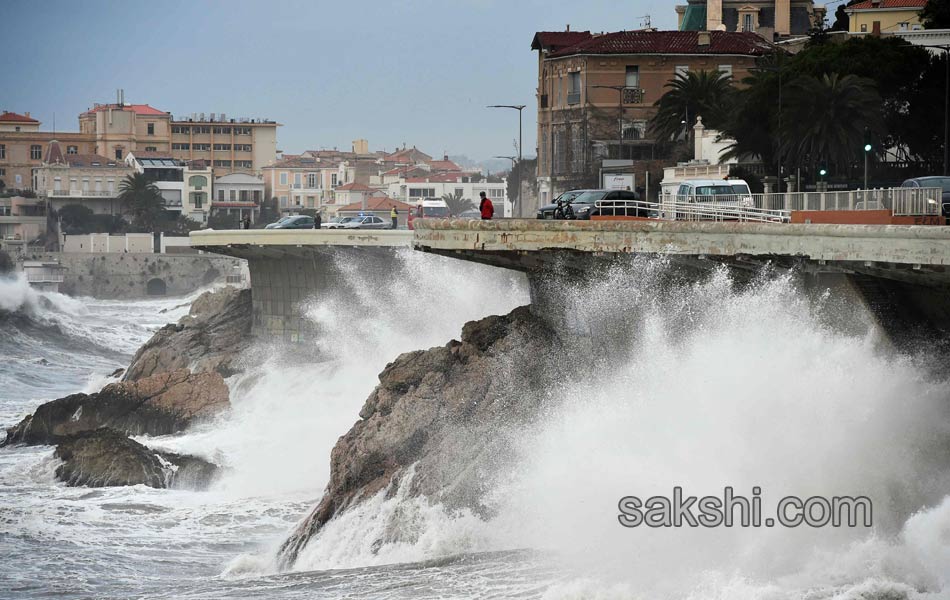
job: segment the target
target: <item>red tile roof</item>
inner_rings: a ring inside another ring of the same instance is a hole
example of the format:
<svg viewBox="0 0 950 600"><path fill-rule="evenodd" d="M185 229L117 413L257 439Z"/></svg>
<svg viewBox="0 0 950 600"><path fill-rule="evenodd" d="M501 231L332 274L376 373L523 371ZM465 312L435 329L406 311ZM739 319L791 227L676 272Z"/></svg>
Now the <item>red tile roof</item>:
<svg viewBox="0 0 950 600"><path fill-rule="evenodd" d="M39 121L30 117L26 115L22 115L8 111L4 111L0 116L0 122L11 122L34 123L39 123Z"/></svg>
<svg viewBox="0 0 950 600"><path fill-rule="evenodd" d="M552 58L582 54L722 54L763 55L771 51L773 46L758 35L751 32L733 32L715 31L709 32L687 31L623 31L594 36L585 41L552 53L547 56ZM698 44L700 33L708 33L711 42L707 45Z"/></svg>
<svg viewBox="0 0 950 600"><path fill-rule="evenodd" d="M914 9L922 9L926 4L926 0L882 0L875 6L870 0L866 0L846 7L847 11L855 9L861 10L872 9L897 9L901 8Z"/></svg>
<svg viewBox="0 0 950 600"><path fill-rule="evenodd" d="M563 48L575 45L592 37L590 31L574 32L567 31L553 32L546 32L542 31L536 33L532 41L531 50L539 50L539 49L556 51Z"/></svg>
<svg viewBox="0 0 950 600"><path fill-rule="evenodd" d="M345 184L334 189L337 191L375 191L375 189L360 183L353 182L354 183Z"/></svg>
<svg viewBox="0 0 950 600"><path fill-rule="evenodd" d="M388 197L373 196L366 200L366 211L389 211L394 207L400 211L406 211L411 210L412 206L397 200L392 199ZM363 210L363 202L356 202L338 208L336 212L358 212Z"/></svg>
<svg viewBox="0 0 950 600"><path fill-rule="evenodd" d="M428 162L433 171L461 171L461 167L457 164L450 160L433 160Z"/></svg>
<svg viewBox="0 0 950 600"><path fill-rule="evenodd" d="M127 104L123 105L115 104L98 104L82 114L89 114L110 109L117 110L129 110L139 115L148 116L166 116L171 114L145 104Z"/></svg>

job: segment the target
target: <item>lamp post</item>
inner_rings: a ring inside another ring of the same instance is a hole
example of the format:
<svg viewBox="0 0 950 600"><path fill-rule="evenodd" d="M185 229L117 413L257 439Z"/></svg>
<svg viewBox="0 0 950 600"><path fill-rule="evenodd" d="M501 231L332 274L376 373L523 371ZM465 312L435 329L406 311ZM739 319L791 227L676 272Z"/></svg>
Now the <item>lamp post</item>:
<svg viewBox="0 0 950 600"><path fill-rule="evenodd" d="M628 87L624 85L593 85L592 88L605 89L611 89L617 91L619 96L618 101L618 159L622 159L623 149L623 91Z"/></svg>
<svg viewBox="0 0 950 600"><path fill-rule="evenodd" d="M522 118L522 112L526 105L489 105L488 108L507 108L517 110L519 117L519 132L518 155L518 163L520 167L523 157L523 141ZM522 181L522 176L521 172L523 169L519 168L518 181L518 198L519 212L521 209Z"/></svg>
<svg viewBox="0 0 950 600"><path fill-rule="evenodd" d="M776 193L781 193L781 185L783 169L782 162L781 140L782 118L782 107L783 75L780 58L776 58L777 66L755 67L759 70L777 73L779 81L778 100L778 125L776 133L776 145L778 173L776 188ZM780 57L783 55L779 53L775 57Z"/></svg>

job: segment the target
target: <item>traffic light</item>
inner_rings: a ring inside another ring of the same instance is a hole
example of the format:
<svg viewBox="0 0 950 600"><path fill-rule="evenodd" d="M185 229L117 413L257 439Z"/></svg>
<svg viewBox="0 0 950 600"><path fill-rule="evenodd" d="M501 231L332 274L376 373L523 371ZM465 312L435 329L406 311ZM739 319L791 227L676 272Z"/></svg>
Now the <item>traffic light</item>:
<svg viewBox="0 0 950 600"><path fill-rule="evenodd" d="M819 166L818 173L821 178L825 177L828 173L826 165L822 162Z"/></svg>
<svg viewBox="0 0 950 600"><path fill-rule="evenodd" d="M871 151L873 147L871 137L871 133L869 128L865 128L864 133L864 145L863 150L867 153Z"/></svg>

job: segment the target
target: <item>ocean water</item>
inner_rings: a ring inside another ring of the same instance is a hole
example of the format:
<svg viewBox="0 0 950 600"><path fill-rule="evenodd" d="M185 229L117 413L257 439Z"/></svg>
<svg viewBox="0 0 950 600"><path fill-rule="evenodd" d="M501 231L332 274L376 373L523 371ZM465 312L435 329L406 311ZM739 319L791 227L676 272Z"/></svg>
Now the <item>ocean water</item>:
<svg viewBox="0 0 950 600"><path fill-rule="evenodd" d="M407 251L390 281L366 280L352 264L349 287L305 307L324 335L307 348L256 347L248 354L246 372L229 380L233 410L219 419L179 435L141 440L150 445L205 456L226 467L225 476L208 492L130 488L69 488L55 481L52 447L0 449L0 598L512 598L850 599L950 598L950 388L926 347L908 357L889 348L863 310L829 297L802 294L794 277L766 274L749 286L738 286L721 270L698 282L662 283L663 261L637 261L619 266L595 284L565 288L561 301L576 316L578 333L616 327L618 317L631 334L624 347L611 349L612 367L602 376L551 381L551 407L533 427L518 434L519 459L492 479L493 518L486 520L403 495L377 495L332 521L307 545L289 573L276 569L275 548L318 501L328 479L329 449L352 424L384 365L401 352L434 346L458 337L463 323L527 303L526 285L518 274ZM189 298L116 303L33 293L20 281L0 281L0 308L11 312L0 323L0 426L9 427L44 400L79 391L95 391L161 325L185 314ZM674 484L695 495L711 494L730 484L742 495L761 485L766 507L782 495L868 495L874 502L874 528L804 528L629 529L618 526L617 502L624 495L668 494ZM400 528L400 541L379 546L379 532Z"/></svg>

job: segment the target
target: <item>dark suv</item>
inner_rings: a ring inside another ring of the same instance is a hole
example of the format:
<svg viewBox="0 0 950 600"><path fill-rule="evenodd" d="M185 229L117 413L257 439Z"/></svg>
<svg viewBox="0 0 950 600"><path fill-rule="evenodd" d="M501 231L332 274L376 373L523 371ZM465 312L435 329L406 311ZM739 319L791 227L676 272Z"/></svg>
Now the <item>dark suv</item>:
<svg viewBox="0 0 950 600"><path fill-rule="evenodd" d="M595 215L614 216L635 216L648 217L647 210L629 203L639 200L639 194L626 190L587 190L568 201L575 218L581 220L586 220ZM537 219L555 219L556 203L539 208Z"/></svg>

